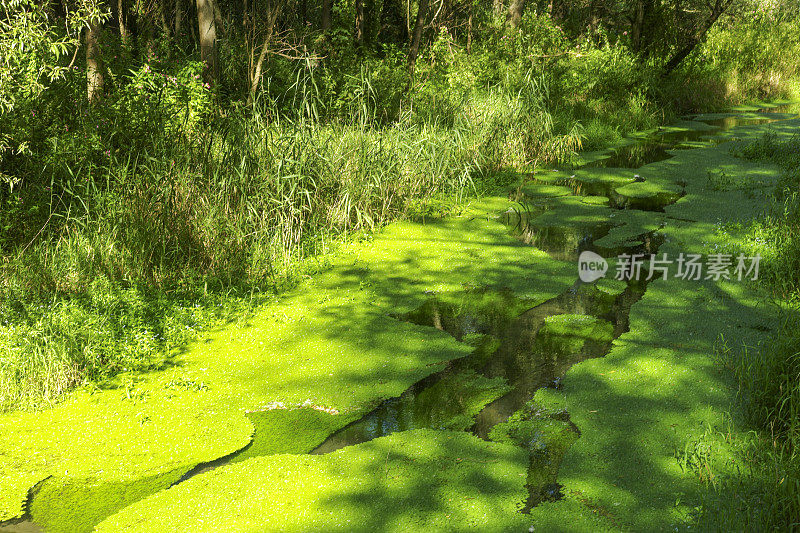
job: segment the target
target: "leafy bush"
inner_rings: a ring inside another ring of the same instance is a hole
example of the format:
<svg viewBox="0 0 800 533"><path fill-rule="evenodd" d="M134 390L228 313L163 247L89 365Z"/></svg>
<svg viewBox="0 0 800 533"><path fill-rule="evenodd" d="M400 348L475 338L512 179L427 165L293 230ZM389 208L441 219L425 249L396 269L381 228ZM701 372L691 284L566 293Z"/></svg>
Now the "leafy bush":
<svg viewBox="0 0 800 533"><path fill-rule="evenodd" d="M177 68L173 75L151 69L148 63L138 69L131 71L121 90L117 93L113 101L109 102L104 111L110 117L136 132L141 132L156 129L156 125L150 122L153 118L159 119L158 128L162 130L163 135L171 137L181 133L197 131L212 111L212 95L209 84L202 82L203 63L195 61L189 61Z"/></svg>

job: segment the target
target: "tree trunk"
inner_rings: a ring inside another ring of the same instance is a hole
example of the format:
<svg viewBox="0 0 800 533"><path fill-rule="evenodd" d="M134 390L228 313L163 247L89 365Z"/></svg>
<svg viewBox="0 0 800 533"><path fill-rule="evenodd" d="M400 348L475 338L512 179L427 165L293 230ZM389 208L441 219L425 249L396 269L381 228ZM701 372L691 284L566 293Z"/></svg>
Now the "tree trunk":
<svg viewBox="0 0 800 533"><path fill-rule="evenodd" d="M199 37L197 33L198 24L191 22L197 20L197 16L196 1L189 0L187 7L187 15L188 27L190 31L191 39L191 43L199 43Z"/></svg>
<svg viewBox="0 0 800 533"><path fill-rule="evenodd" d="M102 27L99 20L91 20L88 25L88 29L86 33L86 53L87 75L87 94L89 103L94 104L102 98L104 83L104 70L99 41Z"/></svg>
<svg viewBox="0 0 800 533"><path fill-rule="evenodd" d="M524 9L524 0L512 0L508 10L507 17L507 22L509 26L513 29L518 28L522 20L523 13Z"/></svg>
<svg viewBox="0 0 800 533"><path fill-rule="evenodd" d="M171 28L168 22L167 13L167 0L159 0L158 5L158 12L162 35L168 42L170 39Z"/></svg>
<svg viewBox="0 0 800 533"><path fill-rule="evenodd" d="M496 16L497 15L502 15L502 14L505 10L504 0L493 0L493 10Z"/></svg>
<svg viewBox="0 0 800 533"><path fill-rule="evenodd" d="M473 4L472 0L469 0L468 14L467 31L467 40L466 51L469 56L472 52L473 30Z"/></svg>
<svg viewBox="0 0 800 533"><path fill-rule="evenodd" d="M631 41L634 52L646 55L653 41L653 14L656 9L655 0L637 0L631 20Z"/></svg>
<svg viewBox="0 0 800 533"><path fill-rule="evenodd" d="M267 18L265 31L266 33L258 56L253 65L253 70L250 77L250 90L248 96L248 106L254 103L257 90L261 79L263 66L270 45L274 35L275 24L282 5L279 1L274 8L269 0L267 3Z"/></svg>
<svg viewBox="0 0 800 533"><path fill-rule="evenodd" d="M428 9L428 0L419 0L419 4L410 46L408 56L409 79L413 80L416 61L419 54L420 45Z"/></svg>
<svg viewBox="0 0 800 533"><path fill-rule="evenodd" d="M175 10L174 29L174 33L177 40L180 35L181 31L181 27L183 15L183 11L182 0L175 0Z"/></svg>
<svg viewBox="0 0 800 533"><path fill-rule="evenodd" d="M127 4L125 0L117 0L117 11L119 30L122 43L124 49L130 52L131 46L131 33L128 24L128 15Z"/></svg>
<svg viewBox="0 0 800 533"><path fill-rule="evenodd" d="M205 65L204 79L211 85L217 79L218 75L216 32L216 27L213 0L196 0L196 5L198 20L198 36L200 44L201 54L201 58Z"/></svg>
<svg viewBox="0 0 800 533"><path fill-rule="evenodd" d="M641 40L644 22L645 9L644 0L636 0L633 17L631 32L632 47L635 52L639 52L641 48Z"/></svg>
<svg viewBox="0 0 800 533"><path fill-rule="evenodd" d="M360 45L364 44L365 25L363 0L355 0L355 13L354 36L356 43Z"/></svg>
<svg viewBox="0 0 800 533"><path fill-rule="evenodd" d="M327 32L331 29L332 7L332 0L322 0L321 27L322 32Z"/></svg>
<svg viewBox="0 0 800 533"><path fill-rule="evenodd" d="M374 7L374 0L355 0L355 13L354 38L358 45L365 45L371 42L373 33Z"/></svg>

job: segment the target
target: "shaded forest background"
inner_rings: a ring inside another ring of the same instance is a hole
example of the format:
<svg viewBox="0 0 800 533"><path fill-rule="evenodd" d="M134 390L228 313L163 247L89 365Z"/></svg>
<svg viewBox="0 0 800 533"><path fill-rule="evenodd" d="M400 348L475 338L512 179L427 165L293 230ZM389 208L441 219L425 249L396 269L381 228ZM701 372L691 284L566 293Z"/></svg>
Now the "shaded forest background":
<svg viewBox="0 0 800 533"><path fill-rule="evenodd" d="M583 0L579 1L359 0L317 2L265 0L0 0L0 404L5 409L42 407L79 385L100 381L120 371L158 367L175 347L286 287L324 263L324 255L344 238L359 238L395 218L457 211L462 199L500 186L509 172L568 162L577 150L606 147L631 131L652 128L686 112L717 109L750 100L792 97L800 94L800 37L796 2L755 0Z"/></svg>

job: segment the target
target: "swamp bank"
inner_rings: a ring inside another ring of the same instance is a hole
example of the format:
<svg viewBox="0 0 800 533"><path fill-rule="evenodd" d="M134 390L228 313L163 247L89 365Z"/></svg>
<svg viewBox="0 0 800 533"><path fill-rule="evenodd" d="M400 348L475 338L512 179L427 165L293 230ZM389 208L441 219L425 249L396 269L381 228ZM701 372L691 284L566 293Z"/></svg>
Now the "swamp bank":
<svg viewBox="0 0 800 533"><path fill-rule="evenodd" d="M84 388L48 410L0 414L0 517L3 531L119 531L272 530L291 531L462 530L507 531L713 529L726 494L713 483L738 476L750 466L735 449L747 426L737 419L735 374L726 367L723 347L757 346L779 332L779 308L768 303L756 285L739 279L681 279L671 266L668 279L614 280L621 254L730 254L750 223L764 215L784 171L778 164L738 157L740 149L768 134L790 140L800 129L794 109L756 107L726 114L700 115L633 137L606 151L584 154L576 166L516 174L502 193L473 200L460 214L392 223L370 238L341 249L321 271L237 323L230 324L173 353L158 371L120 373L103 387ZM578 280L577 256L588 250L608 260L608 275L590 284ZM732 505L732 512L747 521L748 509Z"/></svg>

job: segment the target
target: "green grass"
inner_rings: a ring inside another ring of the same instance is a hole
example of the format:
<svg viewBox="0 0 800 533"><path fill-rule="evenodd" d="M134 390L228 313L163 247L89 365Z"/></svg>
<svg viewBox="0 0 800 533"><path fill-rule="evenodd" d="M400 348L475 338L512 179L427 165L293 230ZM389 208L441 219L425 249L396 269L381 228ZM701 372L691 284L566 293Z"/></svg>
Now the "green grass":
<svg viewBox="0 0 800 533"><path fill-rule="evenodd" d="M524 456L532 453L529 443L541 442L545 450L533 450L536 468L528 472L526 460L521 462L519 476L540 485L554 479L553 465L560 462L557 479L563 486L564 500L543 503L533 509L530 520L537 528L595 531L627 529L653 531L687 526L740 528L744 525L785 524L788 514L767 516L763 509L777 509L764 491L768 477L741 474L767 465L764 455L746 455L748 436L743 428L731 429L727 413L735 397L736 377L720 366L726 361L714 357L720 333L731 346L767 340L774 325L775 310L760 304L761 295L746 283L697 281L653 281L642 299L631 308L631 330L618 339L607 357L588 360L569 369L563 381L563 390L540 389L530 413L568 417L581 431L576 441L570 425L557 419L532 417L523 413L494 431L496 439L523 445ZM364 256L369 263L351 272L375 302L394 302L401 311L416 309L425 301L420 295L431 287L457 310L459 282L508 285L518 299L537 300L524 280L548 281L511 260L495 270L484 266L481 249L502 238L499 224L486 221L487 208L500 212L509 205L506 200L488 199L458 218L421 224L403 223L388 226ZM169 521L182 502L220 497L220 508L200 508L191 520L229 520L230 509L237 509L236 523L245 525L260 516L258 497L241 484L281 469L291 479L319 479L314 489L297 483L287 493L274 497L307 502L308 513L271 511L270 522L286 529L336 525L335 518L352 519L345 527L371 527L384 516L375 512L384 493L416 475L403 469L399 478L369 479L371 497L362 496L359 476L337 477L318 476L320 459L273 455L273 459L252 459L237 466L241 471L227 467L140 502L109 519L103 527L135 527L129 517L138 516L160 527L180 527ZM752 198L739 188L726 193L741 209L720 209L712 199L718 193L696 169L700 160L713 170L724 170L739 182L752 175L778 183L780 167L738 160L729 153L730 146L722 145L679 154L674 159L651 165L641 174L664 183L684 182L688 194L669 210L682 220L666 219L664 252L710 253L729 244L730 237L720 233L720 219L733 226L764 211L763 198ZM548 199L558 207L545 212L552 224L601 223L618 214L600 207L568 202L559 194ZM368 450L369 471L394 463L390 453L369 448L418 435L401 433L338 452L321 463L340 461L351 474L362 464L361 452ZM391 515L401 527L436 529L445 518L449 527L473 516L470 509L435 508L415 500L409 507L420 522L405 522L406 512ZM565 325L578 320L590 337L608 338L608 326L582 317L562 316L545 325L556 333L566 331ZM619 238L654 226L649 213L638 216L632 211L621 218ZM422 278L392 277L391 265L414 264ZM522 516L509 509L493 516L501 531L505 522ZM425 242L450 247L446 262L438 252L426 252ZM352 494L364 505L350 506L351 498L325 498L325 494ZM414 492L401 484L393 496L402 499ZM419 238L419 244L405 250L397 243ZM541 268L551 268L560 263L546 259ZM569 267L562 288L575 276ZM430 433L437 443L448 433ZM455 273L457 279L440 276L444 271ZM796 127L796 121L783 127L787 132ZM527 496L518 490L517 503ZM467 463L465 451L457 455Z"/></svg>
<svg viewBox="0 0 800 533"><path fill-rule="evenodd" d="M269 60L273 83L262 88L252 110L234 103L242 75L230 64L220 80L222 105L199 77L201 64L181 54L132 66L108 59L115 83L101 107L84 104L85 76L81 70L71 71L36 99L18 101L18 113L0 118L4 130L12 132L0 168L15 186L0 185L0 348L11 356L0 359L0 409L36 409L51 405L83 382L99 382L123 369L156 367L171 347L195 337L182 330L211 329L232 314L218 309L244 311L258 295L285 290L315 268L313 258L328 253L338 240L364 235L394 220L458 212L465 199L503 186L501 173L562 163L582 148L597 150L627 142L623 136L638 130L650 130L699 104L687 103L680 79L714 83L733 71L741 71L739 86L712 95L702 106L707 110L758 98L789 95L796 66L787 50L772 54L787 32L770 29L768 41L756 39L766 28L747 24L747 40L731 39L737 28L720 28L699 55L720 60L705 68L694 62L678 80L660 81L655 63L641 63L624 45L590 43L578 54L560 54L570 49L550 20L536 16L529 20L542 39L526 38L526 47L503 40L497 28L469 55L442 35L417 65L419 82L404 93L405 62L397 55L354 57L348 47L332 50L324 68L310 70L278 57ZM784 74L767 88L757 84L765 75L758 63ZM559 58L552 64L531 62L528 56L532 50ZM75 334L76 323L89 324L90 335ZM135 308L128 323L114 310Z"/></svg>
<svg viewBox="0 0 800 533"><path fill-rule="evenodd" d="M733 236L733 250L761 256L760 276L764 290L783 308L781 324L773 330L770 339L757 346L752 340L739 350L727 342L720 347L721 359L733 372L738 383L739 401L747 423L754 429L752 434L738 439L735 449L737 458L745 458L750 467L746 473L737 477L723 479L716 491L717 498L703 507L702 519L726 527L744 527L761 530L792 529L799 527L800 503L800 428L800 344L797 304L800 300L798 212L798 171L800 167L798 136L790 131L777 130L757 137L736 149L736 153L744 158L780 166L784 171L772 195L772 206L763 217L748 224L727 228L726 232Z"/></svg>
<svg viewBox="0 0 800 533"><path fill-rule="evenodd" d="M202 84L202 65L176 48L167 60L124 57L110 31L104 43L110 78L102 105L88 107L81 54L74 70L34 97L17 97L15 112L0 117L0 521L30 510L35 521L55 530L80 531L148 494L164 488L196 465L245 449L236 459L282 453L306 453L343 425L473 348L441 333L390 318L419 311L432 291L449 309L478 309L499 322L561 292L575 280L574 265L515 242L493 216L513 205L503 196L528 170L609 157L609 148L630 145L629 132L653 129L685 112L718 110L753 100L798 95L797 25L757 19L718 25L676 76L663 80L656 61L642 61L623 44L600 34L577 47L549 17L531 16L518 39L492 25L470 54L446 31L422 51L415 83L408 84L401 50L365 54L338 40L320 43L325 60L313 66L274 56L253 108L242 106L241 34L229 32L216 93ZM720 420L703 405L722 406L722 380L706 365L714 330L764 323L747 296L730 287L703 287L703 301L684 285L671 292L656 284L632 316L635 326L606 359L577 366L566 381L570 412L584 434L563 464L567 498L536 510L540 523L593 530L685 522L703 497L705 438L694 426ZM721 243L719 222L746 224L762 214L766 190L777 184L780 209L737 238L740 246L764 254L764 277L774 296L796 301L798 289L797 139L786 139L796 123L743 149L748 163L721 149L700 149L641 170L646 182L635 184L628 168L543 174L517 192L531 201L550 204L533 222L559 230L602 223L614 226L601 243L613 247L664 227L676 251L709 250ZM759 458L757 481L742 480L756 497L752 516L707 504L705 516L762 524L758 509L796 510L796 336L791 328L762 354L751 350L732 365L760 436L744 452ZM324 470L330 462L374 472L388 443L408 444L409 435L401 435L328 459L289 459L294 474L311 472L327 493L390 507L393 493L374 500ZM464 529L486 524L465 501L432 509L417 522L408 517L429 463L404 470L415 483L398 486L409 503L397 525L367 515L363 505L343 506L366 527L440 526L450 510L468 521ZM478 409L504 390L503 383L473 377L453 384L463 396L459 414L442 413L444 423L463 429ZM663 202L685 187L687 194L663 214L611 210L606 194ZM518 483L503 485L492 524L520 522L510 502L521 499ZM573 436L560 421L544 428L524 426L516 440L540 431L567 448ZM251 460L230 468L255 469L254 479L226 480L225 485L275 479L262 468L283 460ZM456 484L445 491L465 495L481 469L461 465ZM488 445L461 436L453 453L481 457ZM419 433L423 458L437 450L445 434ZM588 321L586 335L608 337L608 325ZM675 325L688 321L700 338L687 342ZM562 317L545 325L557 331L575 317ZM672 389L663 386L664 375L684 379ZM698 123L684 122L668 130L701 128ZM488 358L494 346L489 338L479 349ZM714 312L733 319L705 322ZM659 487L645 486L640 478L660 480ZM674 310L694 306L689 319ZM757 105L739 107L758 118ZM506 458L519 454L496 446ZM779 179L775 164L788 168Z"/></svg>
<svg viewBox="0 0 800 533"><path fill-rule="evenodd" d="M325 268L324 256L344 240L362 238L393 220L434 216L457 212L467 199L503 186L503 178L486 174L493 169L524 166L534 155L551 162L569 156L578 143L575 133L540 132L550 119L533 94L516 98L494 91L487 99L471 99L450 129L406 120L390 126L325 124L302 117L280 117L278 109L259 107L249 115L236 112L207 128L175 138L156 137L136 155L111 146L98 158L96 145L88 163L70 133L53 143L64 153L49 153L41 168L28 161L31 184L8 200L10 207L0 215L6 231L0 239L5 260L0 268L0 317L4 326L0 342L6 356L0 359L0 409L33 409L48 406L85 381L98 383L122 370L157 368L171 348L196 337L192 332L209 329L265 298L261 295L284 291L310 272ZM120 135L99 113L73 124L97 144ZM88 134L98 121L107 131ZM48 177L41 169L66 177L63 181ZM170 109L153 110L157 117ZM34 211L23 206L39 204Z"/></svg>
<svg viewBox="0 0 800 533"><path fill-rule="evenodd" d="M177 348L228 322L248 316L264 298L236 295L204 294L202 290L189 290L170 294L143 287L118 285L99 275L85 291L68 298L26 301L13 292L0 302L0 345L4 353L0 359L0 410L17 409L29 410L51 406L75 388L91 383L102 383L121 372L151 370L163 367L170 354Z"/></svg>
<svg viewBox="0 0 800 533"><path fill-rule="evenodd" d="M440 363L468 354L473 348L439 331L389 318L422 308L433 291L455 310L465 304L512 314L562 293L575 279L574 263L556 260L512 238L496 216L513 205L505 196L474 200L459 216L393 223L369 238L330 257L328 269L240 320L160 362L160 368L109 376L103 387L89 386L48 411L7 413L1 417L3 519L21 515L28 489L47 477L46 488L31 504L37 521L80 532L131 501L116 497L122 486L132 499L161 488L194 465L227 455L255 442L241 457L266 453L307 451L331 433L440 367ZM691 521L704 496L707 477L697 476L694 446L707 426L718 426L732 397L730 380L710 357L720 331L735 343L750 326L768 323L772 318L740 284L653 283L631 313L631 331L620 338L608 356L572 367L564 381L564 393L541 390L535 400L554 412L566 408L582 435L564 456L558 480L566 486L566 499L536 507L533 518L542 525L562 523L567 514L589 531L599 527L649 529ZM699 161L739 179L754 174L777 181L781 172L777 166L738 160L723 145L681 153L673 159L651 165L641 174L659 183L685 181L687 195L668 210L682 221L669 220L670 252L712 251L720 242L719 218L735 222L764 210L762 201L737 190L727 192L740 209L721 209L703 174L695 172ZM557 227L614 222L628 237L655 225L650 212L640 216L585 203L556 191L542 217ZM468 384L467 416L491 398ZM590 336L608 337L607 324L579 320ZM595 172L598 181L619 185L620 171ZM269 413L276 401L289 408L284 414L247 416L246 411ZM479 287L510 291L511 300L479 292ZM550 320L548 326L558 332L576 316ZM55 496L68 494L87 508L78 515L66 499ZM420 520L426 525L443 519L437 508ZM299 519L318 522L328 510ZM252 434L260 427L272 433L272 439ZM287 458L286 468L307 468ZM497 519L517 521L519 515L509 514ZM796 121L781 126L786 132L796 127ZM261 459L240 462L255 467ZM367 512L346 508L362 518ZM381 458L363 459L373 466ZM62 473L59 464L73 465ZM456 419L461 428L469 420Z"/></svg>

